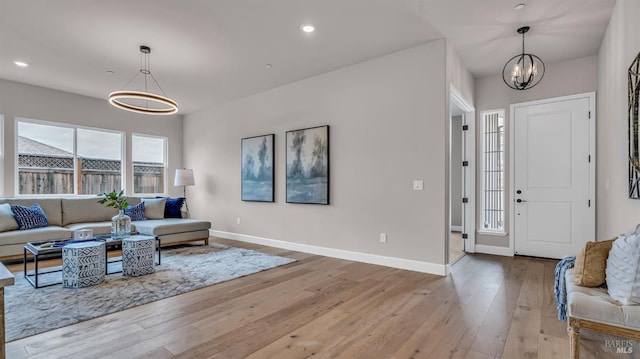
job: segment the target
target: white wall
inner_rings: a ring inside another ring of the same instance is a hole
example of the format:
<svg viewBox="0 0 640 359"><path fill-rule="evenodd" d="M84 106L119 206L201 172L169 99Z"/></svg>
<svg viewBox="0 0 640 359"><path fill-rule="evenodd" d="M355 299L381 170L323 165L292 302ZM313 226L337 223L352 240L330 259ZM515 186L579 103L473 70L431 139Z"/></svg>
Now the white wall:
<svg viewBox="0 0 640 359"><path fill-rule="evenodd" d="M3 173L4 191L1 195L7 197L14 196L15 170L15 118L24 118L78 125L126 132L126 152L127 163L131 163L131 133L138 133L169 137L168 162L169 167L167 175L169 194L174 195L181 195L182 189L173 187L173 178L176 168L182 168L182 120L180 115L162 116L152 116L133 113L118 109L110 105L106 99L99 99L41 87L0 79L0 114L4 115L4 169ZM132 168L126 168L125 180L129 191L133 188Z"/></svg>
<svg viewBox="0 0 640 359"><path fill-rule="evenodd" d="M300 244L402 259L440 266L445 264L445 211L448 194L445 190L448 164L445 160L448 119L447 86L445 76L446 45L444 40L438 40L261 93L215 108L210 108L184 117L185 164L195 169L198 185L194 187L190 206L195 216L212 220L215 230L254 236ZM285 131L330 124L331 205L285 204ZM240 138L270 133L275 133L276 203L241 202L240 197ZM413 179L424 179L425 191L412 191ZM388 243L379 243L380 232L388 233ZM239 216L242 224L235 224Z"/></svg>
<svg viewBox="0 0 640 359"><path fill-rule="evenodd" d="M508 87L503 81L501 73L475 80L476 136L477 149L482 148L482 132L481 111L505 109L505 225L507 229L510 218L509 207L512 190L509 185L510 158L509 153L511 141L509 137L510 129L510 104L595 91L597 87L598 59L597 55L551 64L546 64L546 72L541 82L534 88L522 91L514 90ZM476 160L478 165L476 173L476 191L477 209L476 216L477 230L481 228L481 193L482 180L481 175L482 166L481 150L476 150ZM476 237L476 244L509 247L508 233L504 236L487 235L478 233ZM602 117L598 116L597 121L603 121ZM598 148L602 145L598 144Z"/></svg>
<svg viewBox="0 0 640 359"><path fill-rule="evenodd" d="M628 124L627 75L629 66L640 50L640 0L617 0L608 28L599 52L597 119L597 233L597 239L607 239L625 231L630 227L640 222L640 200L632 200L628 198Z"/></svg>
<svg viewBox="0 0 640 359"><path fill-rule="evenodd" d="M474 104L474 88L475 82L473 77L461 60L459 56L451 44L447 40L447 80L448 84L455 87L469 104Z"/></svg>

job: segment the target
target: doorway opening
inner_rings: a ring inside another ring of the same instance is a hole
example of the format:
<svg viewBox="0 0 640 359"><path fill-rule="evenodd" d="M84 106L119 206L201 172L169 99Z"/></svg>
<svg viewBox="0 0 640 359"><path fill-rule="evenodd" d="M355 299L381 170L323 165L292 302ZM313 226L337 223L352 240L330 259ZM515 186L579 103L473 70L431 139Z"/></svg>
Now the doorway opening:
<svg viewBox="0 0 640 359"><path fill-rule="evenodd" d="M450 94L449 141L449 222L447 226L446 262L450 265L462 258L466 252L474 253L475 233L475 114L474 109L452 85Z"/></svg>

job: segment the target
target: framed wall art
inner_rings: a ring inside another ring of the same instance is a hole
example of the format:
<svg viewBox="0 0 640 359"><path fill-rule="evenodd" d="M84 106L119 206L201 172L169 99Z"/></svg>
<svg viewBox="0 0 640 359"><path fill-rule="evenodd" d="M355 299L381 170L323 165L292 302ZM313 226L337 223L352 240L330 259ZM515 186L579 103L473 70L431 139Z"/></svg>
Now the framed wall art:
<svg viewBox="0 0 640 359"><path fill-rule="evenodd" d="M638 135L640 100L640 53L638 53L628 70L628 115L629 137L629 198L634 199L640 199L640 143Z"/></svg>
<svg viewBox="0 0 640 359"><path fill-rule="evenodd" d="M291 131L286 132L286 203L294 203L321 204L329 205L329 125L310 128Z"/></svg>
<svg viewBox="0 0 640 359"><path fill-rule="evenodd" d="M274 202L274 134L270 134L245 138L241 139L241 199L244 201L269 202Z"/></svg>

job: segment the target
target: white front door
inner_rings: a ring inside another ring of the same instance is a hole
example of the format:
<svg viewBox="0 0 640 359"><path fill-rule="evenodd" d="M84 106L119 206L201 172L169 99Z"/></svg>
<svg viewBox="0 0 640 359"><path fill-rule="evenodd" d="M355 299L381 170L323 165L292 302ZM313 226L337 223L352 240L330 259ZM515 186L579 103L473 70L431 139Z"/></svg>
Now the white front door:
<svg viewBox="0 0 640 359"><path fill-rule="evenodd" d="M512 189L514 254L551 258L561 258L565 255L576 255L587 241L593 241L595 236L595 198L594 194L595 172L595 117L591 110L594 106L595 93L521 104L512 106L513 146L513 165L514 185Z"/></svg>

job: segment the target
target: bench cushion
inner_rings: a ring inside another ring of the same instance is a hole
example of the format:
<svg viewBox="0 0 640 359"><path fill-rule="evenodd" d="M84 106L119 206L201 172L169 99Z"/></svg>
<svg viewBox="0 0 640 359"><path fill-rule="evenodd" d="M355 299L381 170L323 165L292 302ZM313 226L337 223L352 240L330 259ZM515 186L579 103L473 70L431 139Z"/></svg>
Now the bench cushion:
<svg viewBox="0 0 640 359"><path fill-rule="evenodd" d="M640 306L630 305L623 305L610 297L605 287L586 287L575 285L574 269L569 269L565 276L566 282L568 309L567 316L583 319L624 327L636 329L640 329Z"/></svg>

